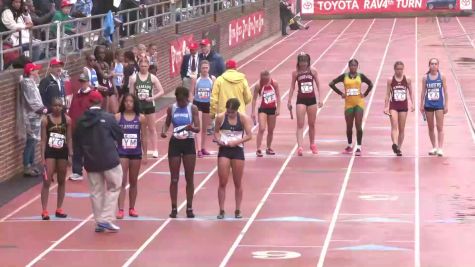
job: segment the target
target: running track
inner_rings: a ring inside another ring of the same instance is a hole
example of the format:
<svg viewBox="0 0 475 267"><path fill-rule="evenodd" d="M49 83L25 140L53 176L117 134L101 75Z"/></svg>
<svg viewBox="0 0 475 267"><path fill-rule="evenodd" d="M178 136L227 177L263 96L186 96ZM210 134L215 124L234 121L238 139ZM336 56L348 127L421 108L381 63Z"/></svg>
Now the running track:
<svg viewBox="0 0 475 267"><path fill-rule="evenodd" d="M278 153L275 157L254 158L255 142L248 143L244 182L243 219L218 221L216 160L212 157L198 160L195 177L196 195L194 207L198 218L194 220L183 219L184 211L180 213L180 219L171 220L167 217L170 210L168 165L166 155L148 162L140 176L137 208L141 215L138 219L127 218L117 223L122 227L120 234L94 234L86 182L68 182L64 209L71 215L68 220L40 221L39 186L27 191L0 209L0 266L282 266L475 266L470 248L474 246L473 177L468 169L473 163L475 137L471 121L475 113L475 94L472 89L475 52L475 20L471 18L434 19L430 18L395 19L311 21L309 30L294 33L275 44L263 48L240 63L251 84L255 82L262 69L270 69L285 93L290 86L290 72L294 69L297 52L308 52L320 75L322 100L326 101L317 118L317 141L320 155L310 155L306 138L304 157L295 157L295 121L291 121L285 106L288 94L283 94L283 109L275 132L274 148ZM390 150L389 120L383 113L386 79L393 74L392 65L397 59L405 62L407 75L412 78L417 100L420 92L420 81L430 57L438 57L447 79L449 91L449 113L446 119L446 142L444 159L425 156L430 148L426 126L418 112L408 115L403 157L394 157ZM329 93L328 82L344 70L350 57L359 59L361 70L376 83L373 93L368 96L364 121L363 158L339 154L346 144L344 133L343 102L337 95ZM232 216L234 208L233 185L228 185L227 214ZM179 195L182 208L184 204L184 184L182 180ZM160 152L166 151L167 141L159 139ZM50 212L55 204L55 193L50 195ZM161 111L157 115L159 128L165 114Z"/></svg>

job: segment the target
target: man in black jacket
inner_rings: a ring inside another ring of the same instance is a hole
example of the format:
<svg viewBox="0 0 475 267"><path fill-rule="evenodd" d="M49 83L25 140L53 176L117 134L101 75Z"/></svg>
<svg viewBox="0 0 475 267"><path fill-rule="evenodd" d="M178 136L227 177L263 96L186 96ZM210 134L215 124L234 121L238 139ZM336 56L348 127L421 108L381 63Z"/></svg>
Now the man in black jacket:
<svg viewBox="0 0 475 267"><path fill-rule="evenodd" d="M183 86L187 88L191 91L192 91L191 86L191 82L192 78L196 78L200 72L199 67L199 61L200 63L199 57L197 52L198 48L197 44L193 42L189 46L190 54L188 54L184 55L181 66L181 72L180 72L183 84Z"/></svg>
<svg viewBox="0 0 475 267"><path fill-rule="evenodd" d="M208 39L203 39L200 43L201 48L201 52L199 55L199 60L206 60L210 62L210 69L209 74L216 77L217 78L223 74L225 70L224 61L222 57L218 53L211 49L211 41Z"/></svg>
<svg viewBox="0 0 475 267"><path fill-rule="evenodd" d="M45 78L41 80L39 87L40 92L43 103L48 109L49 112L51 112L51 108L52 102L54 98L59 98L62 100L64 107L66 104L66 100L64 82L61 77L62 69L64 67L64 63L61 61L53 58L50 62L50 72Z"/></svg>
<svg viewBox="0 0 475 267"><path fill-rule="evenodd" d="M91 191L92 207L94 216L96 223L96 232L103 232L107 230L114 232L120 231L119 227L113 224L115 217L115 212L121 187L123 174L119 156L117 150L117 143L122 141L123 133L114 116L102 110L101 105L103 99L101 94L97 91L92 91L89 95L91 103L91 108L82 115L78 120L73 139L77 144L77 148L84 157L84 166L87 172Z"/></svg>
<svg viewBox="0 0 475 267"><path fill-rule="evenodd" d="M280 0L280 13L281 25L282 35L284 36L288 35L287 30L287 28L289 21L292 17L292 13L290 10L290 4L286 1L288 0Z"/></svg>

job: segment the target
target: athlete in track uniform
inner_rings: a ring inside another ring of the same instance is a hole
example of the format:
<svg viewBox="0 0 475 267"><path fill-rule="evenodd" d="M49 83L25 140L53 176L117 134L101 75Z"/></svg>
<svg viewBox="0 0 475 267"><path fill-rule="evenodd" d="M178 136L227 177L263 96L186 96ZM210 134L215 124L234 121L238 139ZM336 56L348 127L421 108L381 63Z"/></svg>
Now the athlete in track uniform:
<svg viewBox="0 0 475 267"><path fill-rule="evenodd" d="M345 109L346 131L348 144L343 153L351 153L352 149L352 138L353 124L355 125L357 132L357 137L356 156L361 156L361 148L363 133L362 126L365 104L364 98L369 94L372 89L373 85L372 81L367 78L364 74L357 72L359 64L356 59L352 59L348 62L349 72L339 76L328 85L345 100ZM335 85L342 82L344 86L344 92L340 91ZM361 87L362 83L366 83L368 87L364 94Z"/></svg>
<svg viewBox="0 0 475 267"><path fill-rule="evenodd" d="M55 97L52 102L52 114L43 117L41 127L41 149L42 161L45 167L45 176L43 180L43 184L41 192L42 212L41 216L43 220L50 220L47 208L50 184L54 181L53 176L56 173L58 185L57 194L57 208L54 216L61 218L65 218L68 216L62 211L62 206L65 195L65 180L68 162L72 155L72 143L71 120L63 111L63 105L61 99Z"/></svg>
<svg viewBox="0 0 475 267"><path fill-rule="evenodd" d="M236 98L232 98L226 101L226 112L219 114L216 118L216 122L214 134L216 140L219 146L218 159L218 174L219 178L218 197L220 212L217 218L222 220L225 214L224 207L226 192L226 187L231 169L235 188L235 199L236 203L235 218L242 218L240 207L241 205L243 192L242 185L242 179L244 168L244 143L252 139L251 121L249 117L243 113L238 112L240 101Z"/></svg>
<svg viewBox="0 0 475 267"><path fill-rule="evenodd" d="M394 65L395 74L387 80L387 91L385 101L385 106L384 113L389 115L391 124L391 138L393 143L392 148L393 152L398 156L402 156L401 148L404 138L404 133L407 115L408 110L414 111L412 88L411 79L404 75L404 63L398 60ZM410 101L407 101L409 97Z"/></svg>
<svg viewBox="0 0 475 267"><path fill-rule="evenodd" d="M167 110L166 122L163 126L161 135L162 139L167 137L166 133L171 124L173 124L173 134L170 138L168 152L168 158L171 177L170 190L172 209L170 217L175 219L177 215L177 200L179 176L181 161L183 161L186 183L187 207L186 213L188 218L194 218L192 206L194 191L194 175L196 159L195 141L194 134L200 132L200 125L198 108L189 101L190 94L188 89L184 87L177 87L175 91L176 103L170 106Z"/></svg>
<svg viewBox="0 0 475 267"><path fill-rule="evenodd" d="M208 60L202 60L200 63L200 73L199 78L193 77L191 83L191 88L193 88L193 104L197 106L198 109L201 116L201 129L203 129L199 135L196 135L197 142L196 142L198 153L198 157L210 155L210 153L206 150L207 136L206 130L209 126L211 122L210 114L210 101L212 90L213 84L216 79L215 77L209 74L210 64Z"/></svg>
<svg viewBox="0 0 475 267"><path fill-rule="evenodd" d="M130 93L137 96L139 100L140 108L142 114L144 114L147 122L148 135L150 136L152 142L152 146L155 150L153 154L153 158L158 158L158 151L157 134L155 124L155 115L154 117L155 109L155 100L164 94L164 91L162 87L160 82L156 76L149 73L149 61L146 59L142 59L139 63L140 71L135 76L131 76L129 80L129 87Z"/></svg>
<svg viewBox="0 0 475 267"><path fill-rule="evenodd" d="M422 80L421 101L420 110L426 117L429 131L429 135L433 149L429 153L429 155L434 155L443 156L443 151L444 133L443 129L444 121L444 115L448 113L448 96L447 85L445 76L440 73L439 68L439 60L433 57L429 62L429 70L424 76ZM436 140L434 129L434 123L437 127L437 143ZM435 122L433 121L435 116Z"/></svg>
<svg viewBox="0 0 475 267"><path fill-rule="evenodd" d="M276 81L272 79L270 73L267 71L263 71L260 76L259 84L255 88L252 103L252 118L255 124L256 122L255 112L257 99L260 95L261 101L258 110L258 115L259 129L256 143L257 147L256 154L258 157L262 157L261 145L266 126L268 127L267 138L267 144L266 155L275 155L275 153L271 147L273 139L273 135L276 123L276 118L280 112L280 92L279 87Z"/></svg>
<svg viewBox="0 0 475 267"><path fill-rule="evenodd" d="M123 177L121 190L118 201L118 208L117 219L123 219L124 215L124 204L126 196L126 189L127 183L130 183L129 194L129 216L134 217L138 217L138 214L135 209L135 205L138 191L137 184L142 159L143 151L147 151L147 131L142 130L146 128L146 120L144 115L140 113L139 102L138 98L133 95L126 93L123 97L119 109L119 113L116 114L115 117L124 134L122 140L118 145L118 150L123 172Z"/></svg>
<svg viewBox="0 0 475 267"><path fill-rule="evenodd" d="M305 114L307 114L308 120L309 134L310 148L313 154L317 154L318 152L315 142L315 125L317 109L322 107L323 105L320 99L320 88L317 71L311 65L311 60L309 55L304 53L300 53L297 58L297 70L292 73L292 82L287 105L290 111L292 108L292 98L296 83L298 84L298 88L296 105L297 125L297 133L296 131L298 147L297 152L299 156L303 156L303 137L305 118ZM315 90L316 91L318 89L318 102Z"/></svg>

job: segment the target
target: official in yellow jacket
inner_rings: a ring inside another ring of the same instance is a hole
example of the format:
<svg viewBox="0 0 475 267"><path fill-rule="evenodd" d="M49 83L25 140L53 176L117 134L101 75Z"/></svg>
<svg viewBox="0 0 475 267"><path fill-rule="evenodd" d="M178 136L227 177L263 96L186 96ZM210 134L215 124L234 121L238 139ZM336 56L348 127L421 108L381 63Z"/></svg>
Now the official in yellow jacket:
<svg viewBox="0 0 475 267"><path fill-rule="evenodd" d="M236 61L232 60L228 60L226 63L226 70L221 76L217 78L213 86L212 93L210 101L210 115L213 120L217 114L227 111L225 107L227 100L233 98L237 98L241 104L238 111L242 113L246 113L246 107L252 100L252 94L249 87L248 83L244 74L237 71L237 65Z"/></svg>

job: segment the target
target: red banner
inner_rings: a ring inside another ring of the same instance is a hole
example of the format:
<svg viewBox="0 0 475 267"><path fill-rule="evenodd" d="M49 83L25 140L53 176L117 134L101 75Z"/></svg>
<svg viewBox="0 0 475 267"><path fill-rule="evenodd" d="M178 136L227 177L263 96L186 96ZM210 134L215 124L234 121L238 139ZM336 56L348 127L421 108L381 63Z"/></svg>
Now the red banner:
<svg viewBox="0 0 475 267"><path fill-rule="evenodd" d="M234 47L243 43L263 33L264 27L264 11L259 11L243 17L233 20L229 24L229 39L228 44L230 47Z"/></svg>
<svg viewBox="0 0 475 267"><path fill-rule="evenodd" d="M350 14L373 13L396 12L415 12L437 10L443 9L456 11L463 10L471 10L472 6L471 1L463 0L302 0L302 14L317 14L321 15L326 14Z"/></svg>
<svg viewBox="0 0 475 267"><path fill-rule="evenodd" d="M170 77L172 78L177 76L180 75L180 71L183 57L185 54L189 53L188 49L188 45L195 40L193 35L185 35L179 38L178 38L170 43Z"/></svg>

